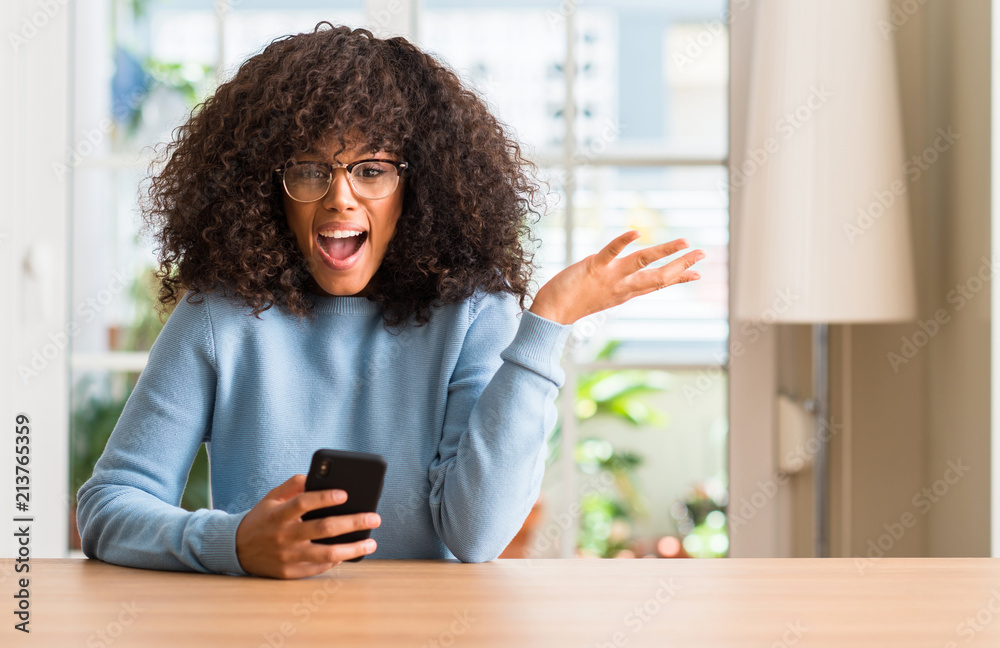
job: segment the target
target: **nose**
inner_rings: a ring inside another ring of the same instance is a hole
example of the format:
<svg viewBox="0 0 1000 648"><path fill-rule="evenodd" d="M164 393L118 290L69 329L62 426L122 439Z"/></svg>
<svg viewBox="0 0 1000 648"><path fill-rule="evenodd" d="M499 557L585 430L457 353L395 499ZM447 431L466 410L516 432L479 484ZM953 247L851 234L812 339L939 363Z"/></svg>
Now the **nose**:
<svg viewBox="0 0 1000 648"><path fill-rule="evenodd" d="M346 168L334 168L330 187L323 199L323 206L327 209L337 211L345 211L357 207L357 199L350 183L350 179Z"/></svg>

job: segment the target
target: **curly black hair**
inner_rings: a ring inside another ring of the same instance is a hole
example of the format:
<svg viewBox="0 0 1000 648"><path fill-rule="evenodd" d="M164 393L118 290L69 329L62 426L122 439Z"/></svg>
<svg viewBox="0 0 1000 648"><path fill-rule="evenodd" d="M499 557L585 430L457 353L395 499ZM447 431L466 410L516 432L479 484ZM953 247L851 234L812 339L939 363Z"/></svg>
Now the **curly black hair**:
<svg viewBox="0 0 1000 648"><path fill-rule="evenodd" d="M313 32L281 37L242 64L232 79L220 85L212 96L197 106L156 160L142 204L143 220L158 245L159 304L166 310L187 292L188 299L216 287L245 302L255 316L275 305L302 318L311 315L313 303L308 265L285 219L280 181L273 170L294 156L333 135L344 147L347 133L360 133L368 149L397 153L414 168L406 183L402 211L383 260L373 278L370 299L382 303L385 326L397 326L415 317L418 326L429 321L431 306L462 301L480 290L515 294L523 310L534 266L530 214L540 218L544 202L536 177L537 166L524 158L519 145L476 93L464 86L453 71L400 36L381 40L368 31L323 22Z"/></svg>

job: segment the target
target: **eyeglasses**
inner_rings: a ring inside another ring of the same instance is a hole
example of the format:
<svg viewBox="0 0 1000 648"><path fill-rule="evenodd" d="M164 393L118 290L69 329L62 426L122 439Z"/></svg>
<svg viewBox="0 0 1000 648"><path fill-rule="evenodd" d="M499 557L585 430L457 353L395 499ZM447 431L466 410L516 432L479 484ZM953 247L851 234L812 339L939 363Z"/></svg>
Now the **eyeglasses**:
<svg viewBox="0 0 1000 648"><path fill-rule="evenodd" d="M275 172L282 176L284 187L290 198L299 202L314 202L324 197L332 184L334 170L338 168L346 169L351 187L359 196L369 199L380 199L392 194L396 189L400 176L410 169L409 164L386 159L365 159L348 164L333 164L310 161L289 163L285 166L276 168Z"/></svg>

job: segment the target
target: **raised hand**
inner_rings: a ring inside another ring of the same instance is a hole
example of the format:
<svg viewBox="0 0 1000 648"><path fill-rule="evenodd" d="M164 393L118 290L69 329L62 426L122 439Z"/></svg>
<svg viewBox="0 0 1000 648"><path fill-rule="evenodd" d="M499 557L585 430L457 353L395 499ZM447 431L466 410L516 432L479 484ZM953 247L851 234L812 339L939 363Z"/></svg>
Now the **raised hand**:
<svg viewBox="0 0 1000 648"><path fill-rule="evenodd" d="M688 247L688 240L679 239L637 251L621 259L617 258L627 245L641 236L639 232L631 230L614 239L600 251L564 269L539 289L529 310L539 316L564 324L570 324L582 318L625 302L635 297L675 284L697 280L701 276L690 267L706 256L702 250L695 250L659 268L646 268L652 263Z"/></svg>

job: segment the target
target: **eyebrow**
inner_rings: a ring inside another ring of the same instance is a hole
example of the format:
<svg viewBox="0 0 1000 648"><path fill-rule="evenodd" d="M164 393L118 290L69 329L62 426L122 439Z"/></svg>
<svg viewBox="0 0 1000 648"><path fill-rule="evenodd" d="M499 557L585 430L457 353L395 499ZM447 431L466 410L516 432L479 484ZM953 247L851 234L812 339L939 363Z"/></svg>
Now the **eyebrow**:
<svg viewBox="0 0 1000 648"><path fill-rule="evenodd" d="M399 157L395 154L383 150L375 152L367 153L362 157L358 158L358 160L383 158L389 157L387 158ZM322 161L329 162L329 159L321 152L314 149L306 152L296 157L305 157L309 156L318 158Z"/></svg>

